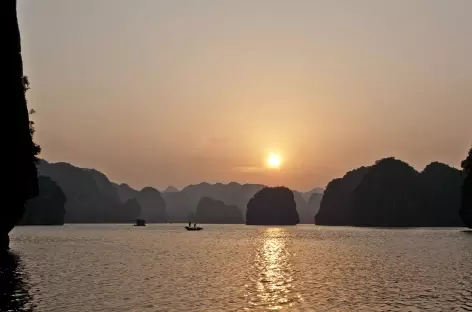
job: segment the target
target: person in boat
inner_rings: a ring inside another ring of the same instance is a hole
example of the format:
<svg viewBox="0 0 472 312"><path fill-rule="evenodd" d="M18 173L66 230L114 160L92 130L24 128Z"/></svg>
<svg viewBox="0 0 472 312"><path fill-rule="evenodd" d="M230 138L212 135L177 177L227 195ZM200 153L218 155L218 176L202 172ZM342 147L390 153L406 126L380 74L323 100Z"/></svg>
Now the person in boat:
<svg viewBox="0 0 472 312"><path fill-rule="evenodd" d="M193 227L196 228L196 222L195 222Z"/></svg>
<svg viewBox="0 0 472 312"><path fill-rule="evenodd" d="M191 227L191 222L189 222L188 225L188 227Z"/></svg>

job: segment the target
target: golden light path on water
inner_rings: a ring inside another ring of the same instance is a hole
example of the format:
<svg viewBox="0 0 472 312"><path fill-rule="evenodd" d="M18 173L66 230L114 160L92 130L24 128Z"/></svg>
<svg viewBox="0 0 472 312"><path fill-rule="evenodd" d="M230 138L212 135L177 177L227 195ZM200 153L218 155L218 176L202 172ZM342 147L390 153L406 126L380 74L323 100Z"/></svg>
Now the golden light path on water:
<svg viewBox="0 0 472 312"><path fill-rule="evenodd" d="M288 248L289 244L289 234L287 230L283 228L264 228L258 241L254 257L253 268L253 274L250 278L250 283L246 285L247 289L246 297L248 298L250 308L247 310L258 310L262 311L269 310L278 310L291 307L302 300L301 294L297 292L294 286L295 272L291 257L292 256Z"/></svg>

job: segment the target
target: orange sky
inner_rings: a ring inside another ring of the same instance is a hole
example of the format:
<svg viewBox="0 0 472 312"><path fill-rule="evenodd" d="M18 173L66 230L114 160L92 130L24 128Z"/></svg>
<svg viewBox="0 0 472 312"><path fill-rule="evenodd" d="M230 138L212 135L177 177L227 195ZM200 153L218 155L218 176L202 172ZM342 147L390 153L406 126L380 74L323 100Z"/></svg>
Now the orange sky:
<svg viewBox="0 0 472 312"><path fill-rule="evenodd" d="M251 1L188 0L99 0L21 0L18 5L23 41L25 72L30 78L32 88L28 93L29 105L36 110L37 140L43 148L42 158L53 161L66 161L80 166L97 168L107 174L110 179L137 187L149 185L160 188L170 185L181 187L191 183L236 181L288 186L302 190L325 185L332 179L355 167L371 164L377 159L394 155L421 169L430 161L437 160L457 166L471 146L472 86L472 18L472 0L372 1L259 0ZM280 170L266 170L263 158L272 150L280 152L285 162Z"/></svg>

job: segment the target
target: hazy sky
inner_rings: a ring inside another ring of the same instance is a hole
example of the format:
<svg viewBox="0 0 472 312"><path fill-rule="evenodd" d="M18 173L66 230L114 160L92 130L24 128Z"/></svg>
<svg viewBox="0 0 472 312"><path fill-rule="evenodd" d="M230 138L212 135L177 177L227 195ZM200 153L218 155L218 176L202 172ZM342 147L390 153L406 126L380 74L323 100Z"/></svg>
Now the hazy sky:
<svg viewBox="0 0 472 312"><path fill-rule="evenodd" d="M29 106L36 110L37 141L43 148L42 158L52 161L66 161L80 166L98 168L116 182L126 182L135 187L148 185L160 188L169 185L182 186L203 181L233 181L285 185L302 190L325 185L332 179L355 167L369 164L382 157L395 156L408 162L420 170L433 159L458 166L472 143L472 0L325 1L305 0L167 0L19 0L19 13L26 72L33 88L28 92ZM267 170L263 161L269 151L279 152L284 160L281 170Z"/></svg>

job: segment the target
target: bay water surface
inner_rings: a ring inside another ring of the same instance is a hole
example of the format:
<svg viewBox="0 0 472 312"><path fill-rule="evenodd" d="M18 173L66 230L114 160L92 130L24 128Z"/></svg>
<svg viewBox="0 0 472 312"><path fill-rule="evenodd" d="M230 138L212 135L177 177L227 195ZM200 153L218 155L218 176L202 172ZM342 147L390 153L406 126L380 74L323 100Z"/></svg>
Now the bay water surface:
<svg viewBox="0 0 472 312"><path fill-rule="evenodd" d="M12 234L12 253L18 261L14 276L15 289L8 310L16 311L218 311L472 311L472 233L463 229L385 229L313 226L305 225L290 227L257 227L241 225L204 225L204 231L187 232L182 224L151 225L144 227L135 227L131 225L69 225L54 227L16 227Z"/></svg>

